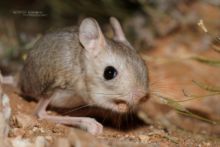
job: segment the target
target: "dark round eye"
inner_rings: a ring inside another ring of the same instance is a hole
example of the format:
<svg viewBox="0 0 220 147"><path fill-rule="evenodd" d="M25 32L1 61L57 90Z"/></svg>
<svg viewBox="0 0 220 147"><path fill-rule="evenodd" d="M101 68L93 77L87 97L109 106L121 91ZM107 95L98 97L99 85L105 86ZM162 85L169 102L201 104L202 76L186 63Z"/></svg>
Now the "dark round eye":
<svg viewBox="0 0 220 147"><path fill-rule="evenodd" d="M117 75L117 70L112 66L107 66L104 71L104 75L103 75L106 80L110 80L116 77Z"/></svg>

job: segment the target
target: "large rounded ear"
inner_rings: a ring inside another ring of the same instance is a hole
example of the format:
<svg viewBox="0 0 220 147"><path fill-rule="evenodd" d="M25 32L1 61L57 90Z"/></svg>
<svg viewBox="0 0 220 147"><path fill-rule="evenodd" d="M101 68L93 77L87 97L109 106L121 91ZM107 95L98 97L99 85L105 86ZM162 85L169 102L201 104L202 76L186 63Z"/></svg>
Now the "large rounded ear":
<svg viewBox="0 0 220 147"><path fill-rule="evenodd" d="M80 26L79 29L79 38L80 42L87 51L95 56L103 49L105 48L106 42L106 41L102 32L96 20L92 18L87 18L82 21Z"/></svg>
<svg viewBox="0 0 220 147"><path fill-rule="evenodd" d="M133 48L129 42L127 40L125 36L121 26L119 22L115 17L111 17L110 20L110 22L113 28L114 32L114 37L113 39L119 42L121 42L128 46L129 47L133 49Z"/></svg>

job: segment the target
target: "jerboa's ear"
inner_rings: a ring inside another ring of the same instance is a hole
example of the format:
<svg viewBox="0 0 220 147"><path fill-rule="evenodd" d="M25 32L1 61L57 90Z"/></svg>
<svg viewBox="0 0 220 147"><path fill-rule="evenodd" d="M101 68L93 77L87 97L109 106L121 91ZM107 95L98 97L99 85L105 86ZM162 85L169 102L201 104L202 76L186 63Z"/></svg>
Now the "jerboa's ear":
<svg viewBox="0 0 220 147"><path fill-rule="evenodd" d="M106 41L102 32L96 20L92 18L85 18L81 23L79 29L79 38L80 42L86 50L90 53L95 56L103 49L104 49L106 45Z"/></svg>
<svg viewBox="0 0 220 147"><path fill-rule="evenodd" d="M114 32L114 37L113 39L119 42L121 42L128 46L129 47L133 49L133 48L129 42L127 40L125 36L121 26L119 22L115 17L111 17L110 20L110 22L113 28Z"/></svg>

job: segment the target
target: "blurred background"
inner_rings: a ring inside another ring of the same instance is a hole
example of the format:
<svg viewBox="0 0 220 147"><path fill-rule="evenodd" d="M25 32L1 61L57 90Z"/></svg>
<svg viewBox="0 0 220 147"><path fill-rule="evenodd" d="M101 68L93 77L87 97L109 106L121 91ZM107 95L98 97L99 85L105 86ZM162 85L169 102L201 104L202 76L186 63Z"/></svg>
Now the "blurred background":
<svg viewBox="0 0 220 147"><path fill-rule="evenodd" d="M150 77L150 92L159 94L165 96L166 103L160 99L158 100L151 97L142 110L152 118L156 119L167 128L172 128L174 123L179 128L184 128L191 131L214 134L217 134L219 141L220 125L215 125L206 123L186 117L180 117L175 112L184 112L192 117L188 110L210 120L215 120L220 124L220 106L219 96L220 90L219 86L220 80L220 63L219 59L220 47L220 0L0 0L0 70L3 75L16 75L21 68L28 52L39 38L49 30L67 26L78 25L84 17L94 17L99 23L106 36L112 37L112 30L109 24L109 18L113 16L119 19L122 25L128 39L135 48L139 51L149 67ZM198 26L198 22L202 20L208 30L207 34ZM213 43L218 40L218 48L213 50ZM186 101L194 96L202 99ZM206 84L195 84L192 80L201 82ZM173 123L169 126L168 120ZM179 137L184 143L185 139ZM216 86L213 92L212 86ZM163 104L169 105L169 109ZM185 106L180 107L179 103ZM187 134L185 137L190 138ZM178 132L174 129L174 133Z"/></svg>
<svg viewBox="0 0 220 147"><path fill-rule="evenodd" d="M137 49L142 50L150 51L154 49L159 45L158 41L169 38L172 38L172 42L170 45L176 48L179 44L187 46L192 50L197 51L202 51L207 49L212 41L212 37L205 35L197 25L199 20L203 19L210 32L214 35L218 34L220 30L220 1L218 0L136 0L73 0L43 0L4 0L0 2L0 69L4 75L7 74L12 74L19 70L26 55L26 53L33 45L37 39L48 30L60 27L76 25L85 17L93 17L97 19L106 35L111 37L111 28L109 25L109 17L114 16L118 18L122 24L125 32L128 39Z"/></svg>

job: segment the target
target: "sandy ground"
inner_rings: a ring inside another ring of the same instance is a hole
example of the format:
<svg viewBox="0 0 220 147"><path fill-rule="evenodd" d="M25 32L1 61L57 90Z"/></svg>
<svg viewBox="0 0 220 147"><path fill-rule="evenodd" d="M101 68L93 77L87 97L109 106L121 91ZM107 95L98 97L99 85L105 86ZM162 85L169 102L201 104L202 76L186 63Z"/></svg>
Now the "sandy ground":
<svg viewBox="0 0 220 147"><path fill-rule="evenodd" d="M119 117L113 115L108 117L97 119L104 124L104 133L97 136L93 136L86 132L75 128L52 123L45 120L39 120L32 114L37 102L26 100L20 96L16 88L8 85L3 85L3 92L8 95L12 112L9 123L10 128L7 136L2 137L6 146L47 146L107 146L126 147L147 146L152 147L181 146L220 146L220 129L219 124L214 125L188 116L181 115L167 105L162 104L162 100L155 96L155 92L178 101L188 99L183 93L183 89L187 94L204 95L211 93L193 84L192 80L199 81L213 85L219 85L220 77L220 69L188 59L188 57L194 55L194 52L188 50L183 46L171 47L171 40L167 39L158 42L158 49L150 52L142 52L142 57L145 59L150 71L150 83L151 95L149 100L140 106L139 117L131 116L127 117L119 124ZM179 103L192 112L210 120L218 120L220 115L219 100L219 95L215 95ZM210 49L209 50L196 53L204 56L218 59L219 55L214 51ZM76 112L70 115L80 115L81 113ZM64 115L63 111L56 115ZM55 113L49 109L49 113ZM85 109L84 112L89 111Z"/></svg>

